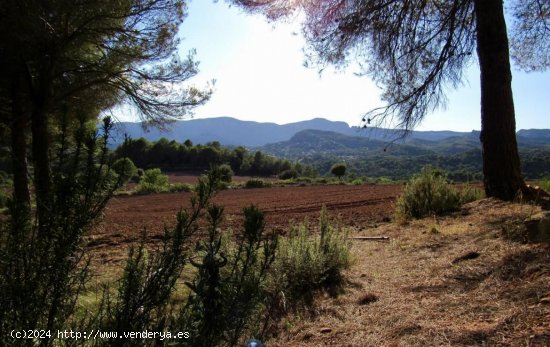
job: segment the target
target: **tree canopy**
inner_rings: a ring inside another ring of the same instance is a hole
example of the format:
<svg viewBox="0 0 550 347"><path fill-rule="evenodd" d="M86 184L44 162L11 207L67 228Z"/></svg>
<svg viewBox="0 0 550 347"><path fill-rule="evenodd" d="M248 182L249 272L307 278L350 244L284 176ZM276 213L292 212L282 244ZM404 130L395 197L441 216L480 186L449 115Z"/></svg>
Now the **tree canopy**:
<svg viewBox="0 0 550 347"><path fill-rule="evenodd" d="M179 27L185 16L185 0L128 0L107 2L99 0L7 0L0 3L0 102L0 122L9 126L14 177L14 196L16 201L30 206L27 158L32 163L39 220L42 210L47 210L51 179L50 156L55 136L60 128L71 126L75 120L96 120L99 114L117 105L125 104L132 105L143 120L154 123L187 116L192 108L207 101L213 91L183 84L198 72L193 50L182 60L177 53L179 41L177 34ZM27 153L27 136L30 132L32 156Z"/></svg>

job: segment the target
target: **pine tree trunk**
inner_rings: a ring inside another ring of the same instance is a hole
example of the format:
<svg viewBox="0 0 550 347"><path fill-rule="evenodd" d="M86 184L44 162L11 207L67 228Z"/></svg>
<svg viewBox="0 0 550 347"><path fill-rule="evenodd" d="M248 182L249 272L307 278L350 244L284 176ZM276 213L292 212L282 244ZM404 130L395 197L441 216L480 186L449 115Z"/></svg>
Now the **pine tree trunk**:
<svg viewBox="0 0 550 347"><path fill-rule="evenodd" d="M481 73L481 133L480 138L482 145L484 184L486 195L504 200L511 201L526 187L521 172L521 166L517 147L515 123L515 114L511 84L512 78L510 66L509 48L502 0L475 0L475 9L477 36L477 50Z"/></svg>

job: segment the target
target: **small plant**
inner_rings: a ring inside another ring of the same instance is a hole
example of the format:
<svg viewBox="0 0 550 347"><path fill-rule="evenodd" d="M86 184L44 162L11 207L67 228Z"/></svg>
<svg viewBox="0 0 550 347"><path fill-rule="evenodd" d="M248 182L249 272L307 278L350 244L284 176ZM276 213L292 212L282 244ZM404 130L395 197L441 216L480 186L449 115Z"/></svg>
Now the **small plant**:
<svg viewBox="0 0 550 347"><path fill-rule="evenodd" d="M362 179L358 178L350 182L351 185L360 185L364 184L364 181Z"/></svg>
<svg viewBox="0 0 550 347"><path fill-rule="evenodd" d="M219 166L219 170L221 175L221 181L227 183L231 183L234 173L230 165L224 164Z"/></svg>
<svg viewBox="0 0 550 347"><path fill-rule="evenodd" d="M162 174L161 170L157 168L153 169L149 169L144 171L143 175L140 180L140 183L136 186L135 191L136 194L145 194L158 193L170 191L170 187L167 175Z"/></svg>
<svg viewBox="0 0 550 347"><path fill-rule="evenodd" d="M331 225L324 205L319 218L319 234L313 238L309 237L306 224L294 226L289 236L280 240L276 259L274 265L272 284L272 290L277 293L282 292L289 301L310 301L315 290L341 285L342 277L342 271L350 265L351 258L350 253L350 244L345 233L341 229Z"/></svg>
<svg viewBox="0 0 550 347"><path fill-rule="evenodd" d="M247 181L246 180L245 187L248 188L265 188L270 187L272 186L271 182L260 179L259 179L254 178Z"/></svg>
<svg viewBox="0 0 550 347"><path fill-rule="evenodd" d="M443 172L437 170L430 166L426 166L422 170L420 174L412 178L406 185L401 195L397 201L396 212L398 219L405 220L411 218L419 218L430 215L440 215L457 210L460 206L461 198L457 190L450 185Z"/></svg>
<svg viewBox="0 0 550 347"><path fill-rule="evenodd" d="M193 188L190 184L184 183L172 183L174 184L170 184L168 190L170 192L190 192L194 189Z"/></svg>

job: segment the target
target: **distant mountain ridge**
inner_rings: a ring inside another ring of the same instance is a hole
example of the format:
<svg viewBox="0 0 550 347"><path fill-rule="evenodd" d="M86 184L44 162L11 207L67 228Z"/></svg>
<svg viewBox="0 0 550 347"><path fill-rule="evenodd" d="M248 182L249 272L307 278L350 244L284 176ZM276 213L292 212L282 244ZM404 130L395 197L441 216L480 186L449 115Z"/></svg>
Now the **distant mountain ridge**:
<svg viewBox="0 0 550 347"><path fill-rule="evenodd" d="M146 131L143 130L141 123L121 122L115 126L115 143L121 143L125 134L133 138L143 137L152 141L157 140L162 137L180 142L189 139L195 143L205 143L217 141L224 145L242 145L248 147L256 147L270 143L283 141L287 140L300 131L310 129L333 131L351 135L356 131L344 122L335 122L320 118L304 121L280 125L275 123L263 123L251 121L244 121L229 117L216 117L218 118L195 119L183 121L178 121L168 125L169 131L163 131L152 127Z"/></svg>
<svg viewBox="0 0 550 347"><path fill-rule="evenodd" d="M265 123L250 121L244 121L229 117L218 117L214 118L196 119L175 122L167 126L167 131L151 128L144 130L141 123L125 122L120 122L115 125L114 141L116 145L122 143L125 134L133 139L143 137L152 141L157 140L163 137L180 142L189 139L195 143L205 143L217 141L224 145L241 145L247 147L259 147L269 144L287 141L300 132L306 130L328 131L339 134L373 141L377 140L387 143L399 137L400 132L395 130L376 128L359 129L358 127L350 127L347 123L339 121L331 121L321 118L280 125L275 123ZM404 140L396 142L419 146L423 146L422 141L434 142L452 138L458 139L463 142L469 139L479 144L479 132L431 131L413 131ZM541 146L550 143L550 129L531 129L518 131L518 140L532 146Z"/></svg>

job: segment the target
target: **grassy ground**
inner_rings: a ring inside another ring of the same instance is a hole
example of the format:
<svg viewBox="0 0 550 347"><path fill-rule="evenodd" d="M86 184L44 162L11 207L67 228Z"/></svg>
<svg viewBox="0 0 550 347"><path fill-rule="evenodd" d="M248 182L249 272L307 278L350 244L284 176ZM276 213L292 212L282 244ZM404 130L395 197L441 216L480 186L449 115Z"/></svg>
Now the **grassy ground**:
<svg viewBox="0 0 550 347"><path fill-rule="evenodd" d="M454 216L436 219L430 218L413 222L407 225L384 224L357 231L356 235L390 235L390 242L354 241L355 263L346 275L348 281L343 293L337 296L326 295L318 298L313 309L290 315L281 323L281 333L269 342L269 346L537 346L550 346L550 250L548 246L522 243L511 239L506 235L516 235L521 228L521 220L537 212L539 208L527 205L504 203L489 198L466 205L465 209Z"/></svg>

